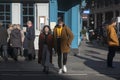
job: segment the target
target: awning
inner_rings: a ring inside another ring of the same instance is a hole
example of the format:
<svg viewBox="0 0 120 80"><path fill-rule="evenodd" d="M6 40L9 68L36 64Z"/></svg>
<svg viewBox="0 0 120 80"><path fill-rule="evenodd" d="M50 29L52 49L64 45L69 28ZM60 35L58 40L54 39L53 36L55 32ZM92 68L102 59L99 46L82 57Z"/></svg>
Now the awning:
<svg viewBox="0 0 120 80"><path fill-rule="evenodd" d="M58 10L60 11L64 11L68 10L72 7L76 5L81 3L82 0L58 0Z"/></svg>

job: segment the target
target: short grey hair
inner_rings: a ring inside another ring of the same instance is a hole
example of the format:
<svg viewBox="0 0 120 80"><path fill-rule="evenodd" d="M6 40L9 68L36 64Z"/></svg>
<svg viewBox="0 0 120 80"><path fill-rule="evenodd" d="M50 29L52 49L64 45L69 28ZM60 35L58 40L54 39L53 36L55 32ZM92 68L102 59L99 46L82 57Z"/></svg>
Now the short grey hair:
<svg viewBox="0 0 120 80"><path fill-rule="evenodd" d="M30 21L27 21L27 24L30 23L32 24L32 21L28 20Z"/></svg>

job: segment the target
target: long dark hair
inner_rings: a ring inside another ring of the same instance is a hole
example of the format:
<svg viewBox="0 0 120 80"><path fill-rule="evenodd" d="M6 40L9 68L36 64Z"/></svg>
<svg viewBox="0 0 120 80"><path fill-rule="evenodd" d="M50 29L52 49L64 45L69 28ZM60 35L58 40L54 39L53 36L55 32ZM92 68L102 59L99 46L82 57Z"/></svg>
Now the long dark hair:
<svg viewBox="0 0 120 80"><path fill-rule="evenodd" d="M42 32L45 33L45 28L47 27L49 30L48 34L49 33L51 33L51 29L49 25L45 25L43 28Z"/></svg>

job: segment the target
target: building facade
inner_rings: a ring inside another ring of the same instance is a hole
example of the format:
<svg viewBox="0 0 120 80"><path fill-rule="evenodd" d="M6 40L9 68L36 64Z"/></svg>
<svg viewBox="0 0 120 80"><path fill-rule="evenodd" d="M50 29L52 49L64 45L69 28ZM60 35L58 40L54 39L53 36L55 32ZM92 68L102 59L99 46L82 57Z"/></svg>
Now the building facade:
<svg viewBox="0 0 120 80"><path fill-rule="evenodd" d="M69 5L67 0L50 0L50 20L51 28L53 25L53 28L56 23L57 25L57 20L59 16L63 18L65 24L70 28L74 35L74 38L72 42L71 47L74 49L78 49L78 48L80 44L82 39L81 38L81 32L80 34L82 27L82 19L80 15L81 13L81 8L80 10L81 4L80 6L81 0L69 0Z"/></svg>
<svg viewBox="0 0 120 80"><path fill-rule="evenodd" d="M96 28L101 26L105 23L109 22L113 17L117 17L120 16L120 0L108 0L110 1L106 0L91 0L89 3L89 0L87 6L90 8L91 12L90 16L89 14L89 19L87 23L87 25L93 29L97 29Z"/></svg>
<svg viewBox="0 0 120 80"><path fill-rule="evenodd" d="M26 24L28 20L31 20L33 22L35 30L35 37L36 35L35 42L35 49L38 49L38 38L41 31L44 25L50 25L51 29L53 30L53 29L57 23L57 21L58 17L62 17L66 25L70 28L74 35L74 39L71 45L72 48L78 49L79 46L82 39L81 38L81 32L80 34L82 27L82 19L80 15L80 4L81 0L75 0L77 1L71 0L69 0L69 6L68 3L66 0L0 0L0 21L2 21L4 25L3 26L7 28L8 28L8 24L20 24L22 29L25 30L27 25Z"/></svg>
<svg viewBox="0 0 120 80"><path fill-rule="evenodd" d="M35 36L36 34L35 43L35 48L38 49L38 35L39 35L41 30L44 25L49 25L49 2L48 0L46 1L47 0L44 1L40 0L42 1L38 0L40 1L38 3L37 0L35 1L37 2L28 1L30 2L25 1L27 2L19 2L14 0L10 2L0 2L0 22L1 20L3 22L3 26L6 28L8 28L8 24L20 24L22 29L26 30L24 29L26 29L26 24L28 20L31 20L33 23L35 30Z"/></svg>

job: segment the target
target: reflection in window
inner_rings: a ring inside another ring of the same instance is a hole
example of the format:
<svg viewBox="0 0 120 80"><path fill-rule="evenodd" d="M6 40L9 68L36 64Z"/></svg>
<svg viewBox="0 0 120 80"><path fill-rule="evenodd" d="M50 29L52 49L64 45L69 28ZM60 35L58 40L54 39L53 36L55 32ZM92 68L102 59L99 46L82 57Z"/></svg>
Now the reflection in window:
<svg viewBox="0 0 120 80"><path fill-rule="evenodd" d="M6 18L6 20L10 20L10 15L7 15Z"/></svg>
<svg viewBox="0 0 120 80"><path fill-rule="evenodd" d="M32 21L33 25L34 23L34 4L32 3L23 3L23 7L22 5L23 9L22 7L23 11L23 26L26 27L27 20L28 22L29 20Z"/></svg>
<svg viewBox="0 0 120 80"><path fill-rule="evenodd" d="M10 15L10 12L6 12L8 13L5 13L5 15Z"/></svg>
<svg viewBox="0 0 120 80"><path fill-rule="evenodd" d="M0 15L0 20L4 20L4 15Z"/></svg>
<svg viewBox="0 0 120 80"><path fill-rule="evenodd" d="M2 4L0 4L0 12L3 12L4 10L4 5Z"/></svg>
<svg viewBox="0 0 120 80"><path fill-rule="evenodd" d="M23 8L23 15L26 15L27 13L27 8Z"/></svg>
<svg viewBox="0 0 120 80"><path fill-rule="evenodd" d="M0 15L4 15L4 13L0 13Z"/></svg>
<svg viewBox="0 0 120 80"><path fill-rule="evenodd" d="M28 18L27 16L23 16L23 22L27 22Z"/></svg>
<svg viewBox="0 0 120 80"><path fill-rule="evenodd" d="M29 6L32 7L33 7L33 3L29 3Z"/></svg>
<svg viewBox="0 0 120 80"><path fill-rule="evenodd" d="M6 12L9 12L10 10L10 5L6 5Z"/></svg>
<svg viewBox="0 0 120 80"><path fill-rule="evenodd" d="M4 22L3 23L3 25L6 29L8 27L8 24L12 23L11 22L11 4L9 3L0 3L0 21Z"/></svg>
<svg viewBox="0 0 120 80"><path fill-rule="evenodd" d="M24 3L23 6L24 7L26 7L28 5Z"/></svg>
<svg viewBox="0 0 120 80"><path fill-rule="evenodd" d="M35 17L31 16L29 18L30 21L34 22L34 18Z"/></svg>
<svg viewBox="0 0 120 80"><path fill-rule="evenodd" d="M33 15L33 8L29 8L29 14L32 15Z"/></svg>

